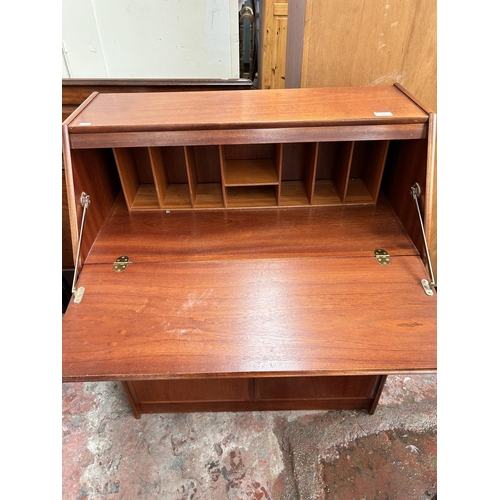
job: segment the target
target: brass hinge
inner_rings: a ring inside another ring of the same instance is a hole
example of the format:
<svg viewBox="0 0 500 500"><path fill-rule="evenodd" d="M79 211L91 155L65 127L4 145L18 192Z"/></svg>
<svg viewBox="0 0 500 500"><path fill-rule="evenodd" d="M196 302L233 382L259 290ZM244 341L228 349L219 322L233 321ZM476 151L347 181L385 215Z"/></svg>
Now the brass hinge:
<svg viewBox="0 0 500 500"><path fill-rule="evenodd" d="M128 265L129 263L130 265L130 260L128 256L123 255L115 259L115 261L113 265L113 270L118 273L125 271Z"/></svg>
<svg viewBox="0 0 500 500"><path fill-rule="evenodd" d="M390 264L390 256L386 250L382 249L376 249L374 252L377 262L382 265L386 265Z"/></svg>

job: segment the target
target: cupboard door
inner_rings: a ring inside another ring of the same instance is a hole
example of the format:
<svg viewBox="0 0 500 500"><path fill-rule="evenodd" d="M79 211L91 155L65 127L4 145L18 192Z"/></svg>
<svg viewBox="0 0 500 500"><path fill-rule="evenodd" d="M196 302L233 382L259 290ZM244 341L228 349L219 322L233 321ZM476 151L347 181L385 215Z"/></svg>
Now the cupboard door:
<svg viewBox="0 0 500 500"><path fill-rule="evenodd" d="M248 401L252 399L252 385L251 380L242 378L240 379L229 379L202 379L168 380L135 381L131 383L137 399L138 403L152 403L167 402L178 403L182 402L235 401Z"/></svg>
<svg viewBox="0 0 500 500"><path fill-rule="evenodd" d="M310 376L308 377L281 377L261 379L255 379L255 400L298 400L303 399L312 400L351 398L373 398L377 389L380 376L347 376L325 377Z"/></svg>

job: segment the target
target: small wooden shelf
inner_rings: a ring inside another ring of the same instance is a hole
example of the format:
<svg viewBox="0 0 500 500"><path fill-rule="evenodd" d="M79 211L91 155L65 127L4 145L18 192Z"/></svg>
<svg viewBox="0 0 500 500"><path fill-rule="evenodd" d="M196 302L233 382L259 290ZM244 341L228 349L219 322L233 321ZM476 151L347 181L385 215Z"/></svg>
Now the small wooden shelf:
<svg viewBox="0 0 500 500"><path fill-rule="evenodd" d="M348 182L355 142L351 141L344 142L332 142L320 143L318 146L318 156L315 177L315 182L313 198L313 205L333 204L344 203L346 195Z"/></svg>
<svg viewBox="0 0 500 500"><path fill-rule="evenodd" d="M282 146L279 144L243 144L239 145L230 145L220 146L220 158L222 174L222 178L224 186L243 186L276 185L280 184L281 170L281 154Z"/></svg>
<svg viewBox="0 0 500 500"><path fill-rule="evenodd" d="M279 180L274 159L243 159L241 160L226 160L225 165L225 186L236 186L277 185Z"/></svg>

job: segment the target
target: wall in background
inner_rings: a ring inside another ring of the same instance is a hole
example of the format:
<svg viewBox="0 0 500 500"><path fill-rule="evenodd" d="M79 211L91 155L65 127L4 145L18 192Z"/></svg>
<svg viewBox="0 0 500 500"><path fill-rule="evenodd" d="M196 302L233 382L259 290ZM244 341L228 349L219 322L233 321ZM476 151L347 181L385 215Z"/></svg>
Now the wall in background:
<svg viewBox="0 0 500 500"><path fill-rule="evenodd" d="M207 0L202 3L189 0L87 0L62 0L62 78L239 78L239 0Z"/></svg>
<svg viewBox="0 0 500 500"><path fill-rule="evenodd" d="M312 87L382 85L400 83L430 108L437 112L437 9L436 0L358 0L352 3L341 0L288 0L289 5L286 65L286 87Z"/></svg>

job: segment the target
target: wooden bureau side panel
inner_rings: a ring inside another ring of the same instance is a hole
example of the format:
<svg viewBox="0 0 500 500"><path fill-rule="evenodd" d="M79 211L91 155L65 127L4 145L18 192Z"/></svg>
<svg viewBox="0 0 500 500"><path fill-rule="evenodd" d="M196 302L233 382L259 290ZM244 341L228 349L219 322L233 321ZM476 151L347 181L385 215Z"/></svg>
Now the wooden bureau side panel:
<svg viewBox="0 0 500 500"><path fill-rule="evenodd" d="M135 381L129 382L133 387L137 400L140 404L149 403L162 403L200 402L243 401L248 401L252 400L253 385L251 379L220 379L208 378L206 379L164 380L142 381Z"/></svg>
<svg viewBox="0 0 500 500"><path fill-rule="evenodd" d="M68 201L73 253L73 258L76 259L76 252L79 232L81 225L81 219L83 210L79 199L84 192L90 196L90 206L86 214L81 251L81 262L85 262L86 257L95 240L104 222L108 218L121 187L111 150L83 150L71 152L71 162L65 157L65 172L68 195Z"/></svg>
<svg viewBox="0 0 500 500"><path fill-rule="evenodd" d="M70 217L68 203L68 197L66 185L65 171L63 168L62 173L62 269L72 269L74 266L74 260L72 246L70 224Z"/></svg>
<svg viewBox="0 0 500 500"><path fill-rule="evenodd" d="M428 141L424 139L413 141L394 141L391 145L389 152L383 179L382 190L390 203L414 244L422 256L425 256L422 231L414 199L411 195L411 188L416 182L420 185L422 192L419 200L419 204L424 220L426 215L426 193Z"/></svg>

